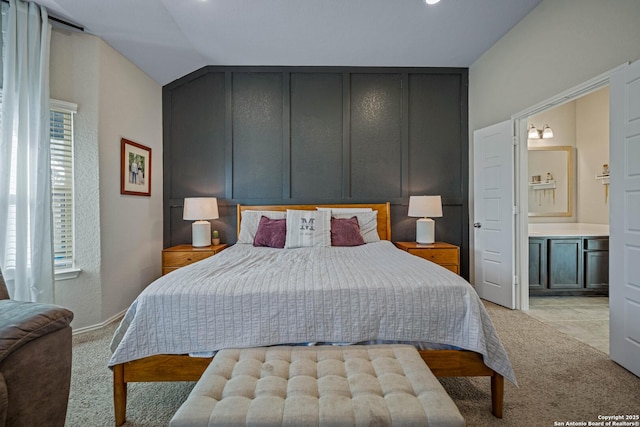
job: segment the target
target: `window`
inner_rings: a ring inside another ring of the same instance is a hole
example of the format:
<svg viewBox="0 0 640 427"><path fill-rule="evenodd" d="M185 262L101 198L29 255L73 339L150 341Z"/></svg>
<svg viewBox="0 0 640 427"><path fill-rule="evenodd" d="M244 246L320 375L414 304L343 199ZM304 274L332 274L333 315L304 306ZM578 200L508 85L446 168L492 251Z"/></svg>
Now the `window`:
<svg viewBox="0 0 640 427"><path fill-rule="evenodd" d="M77 109L75 104L54 100L50 100L50 131L52 207L54 270L57 279L63 279L76 277L80 270L74 270L74 189L73 184L74 180L73 157L73 116ZM10 191L10 203L15 203L15 189ZM16 237L10 233L9 239ZM2 97L0 92L0 106Z"/></svg>
<svg viewBox="0 0 640 427"><path fill-rule="evenodd" d="M50 113L51 175L52 193L53 246L55 272L72 269L74 265L74 188L73 183L74 179L73 158L73 115L76 109L74 105L51 100Z"/></svg>

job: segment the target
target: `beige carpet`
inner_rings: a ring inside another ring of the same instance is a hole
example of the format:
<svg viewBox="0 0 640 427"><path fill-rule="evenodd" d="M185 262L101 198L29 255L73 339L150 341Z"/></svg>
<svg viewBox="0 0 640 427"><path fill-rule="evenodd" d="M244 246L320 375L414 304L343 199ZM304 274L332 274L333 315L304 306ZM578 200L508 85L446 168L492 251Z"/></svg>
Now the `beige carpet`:
<svg viewBox="0 0 640 427"><path fill-rule="evenodd" d="M518 379L519 387L506 382L504 419L496 419L490 413L489 378L454 378L442 379L442 383L456 403L469 426L554 426L554 422L597 422L600 415L640 414L640 379L611 361L607 355L546 325L523 313L509 310L487 303L487 307L510 357ZM99 331L74 336L74 352L71 394L66 425L75 427L114 426L111 371L106 367L109 357L108 343L116 325L111 325ZM135 383L128 386L127 426L166 426L172 415L188 395L194 383Z"/></svg>

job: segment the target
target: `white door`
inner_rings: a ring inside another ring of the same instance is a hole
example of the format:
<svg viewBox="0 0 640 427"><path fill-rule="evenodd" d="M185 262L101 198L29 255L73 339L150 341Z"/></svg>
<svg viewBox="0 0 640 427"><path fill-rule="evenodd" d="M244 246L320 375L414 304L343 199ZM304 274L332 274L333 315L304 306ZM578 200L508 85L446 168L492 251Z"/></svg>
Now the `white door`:
<svg viewBox="0 0 640 427"><path fill-rule="evenodd" d="M513 255L514 251L514 218L513 211L514 189L514 152L512 122L506 121L474 132L473 142L474 146L474 257L475 288L480 297L509 308L515 308L514 275Z"/></svg>
<svg viewBox="0 0 640 427"><path fill-rule="evenodd" d="M610 157L611 168L610 189L610 278L609 282L610 314L610 358L640 377L640 60L618 71L611 76L610 94L610 114L611 126Z"/></svg>

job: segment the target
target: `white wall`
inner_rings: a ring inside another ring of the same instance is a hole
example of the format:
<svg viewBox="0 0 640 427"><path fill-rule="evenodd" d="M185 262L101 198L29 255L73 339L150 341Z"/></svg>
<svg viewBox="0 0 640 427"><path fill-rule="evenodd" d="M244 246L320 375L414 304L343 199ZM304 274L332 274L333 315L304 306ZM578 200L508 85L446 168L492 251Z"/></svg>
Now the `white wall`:
<svg viewBox="0 0 640 427"><path fill-rule="evenodd" d="M82 271L77 279L56 282L56 303L70 308L76 314L72 325L75 329L98 324L126 309L145 286L160 275L162 242L162 87L100 39L86 34L53 30L51 46L51 97L78 104L75 122L76 260ZM151 197L120 195L120 140L122 136L152 149Z"/></svg>
<svg viewBox="0 0 640 427"><path fill-rule="evenodd" d="M100 199L101 203L102 255L103 311L107 317L126 308L146 286L161 275L161 252L163 247L162 162L162 87L105 43L100 44L100 123L99 127L100 153ZM151 197L120 195L121 141L123 137L152 149L151 166Z"/></svg>
<svg viewBox="0 0 640 427"><path fill-rule="evenodd" d="M608 199L605 195L606 188L601 181L595 179L595 175L602 175L602 164L609 164L609 88L606 87L575 101L576 107L576 144L578 156L577 169L578 178L577 199L577 222L588 223L609 224L609 208Z"/></svg>
<svg viewBox="0 0 640 427"><path fill-rule="evenodd" d="M473 131L507 120L512 116L558 94L585 82L622 64L640 59L640 0L603 1L599 0L545 0L477 60L469 69L469 114L470 158L473 159ZM473 194L470 194L470 212L474 212ZM474 248L473 231L470 230L470 246ZM473 172L471 168L469 188L473 188ZM474 262L472 249L470 263Z"/></svg>
<svg viewBox="0 0 640 427"><path fill-rule="evenodd" d="M509 119L512 115L629 61L640 59L640 1L636 0L545 0L471 66L469 73L469 108L470 132Z"/></svg>
<svg viewBox="0 0 640 427"><path fill-rule="evenodd" d="M101 296L102 292L100 275L101 271L100 248L101 240L100 226L98 132L99 115L98 106L98 47L100 42L98 38L53 30L51 40L50 77L50 97L56 99L78 104L78 110L74 119L74 143L75 191L76 213L75 218L76 264L83 271L77 279L55 282L55 303L70 308L74 313L73 327L79 327L96 324L102 322Z"/></svg>

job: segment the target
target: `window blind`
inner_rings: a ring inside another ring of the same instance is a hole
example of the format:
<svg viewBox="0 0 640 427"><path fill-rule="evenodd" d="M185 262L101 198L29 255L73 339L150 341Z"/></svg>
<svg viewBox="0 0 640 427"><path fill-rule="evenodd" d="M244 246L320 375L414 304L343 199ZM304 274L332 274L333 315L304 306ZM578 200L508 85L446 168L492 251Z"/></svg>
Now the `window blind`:
<svg viewBox="0 0 640 427"><path fill-rule="evenodd" d="M56 271L72 268L74 261L74 228L73 143L73 110L58 107L53 101L50 113L51 175L52 193L53 240L54 260L54 267Z"/></svg>
<svg viewBox="0 0 640 427"><path fill-rule="evenodd" d="M54 268L56 272L74 267L74 233L73 226L74 222L73 167L73 114L78 110L75 104L50 99L50 158L52 185L53 243L54 248ZM15 183L11 183L9 198L9 222L15 225ZM7 238L9 247L15 247L16 232L10 227ZM16 256L9 251L7 262L8 266L14 266ZM2 94L0 90L0 111L2 103ZM2 118L0 114L0 128L2 125Z"/></svg>

